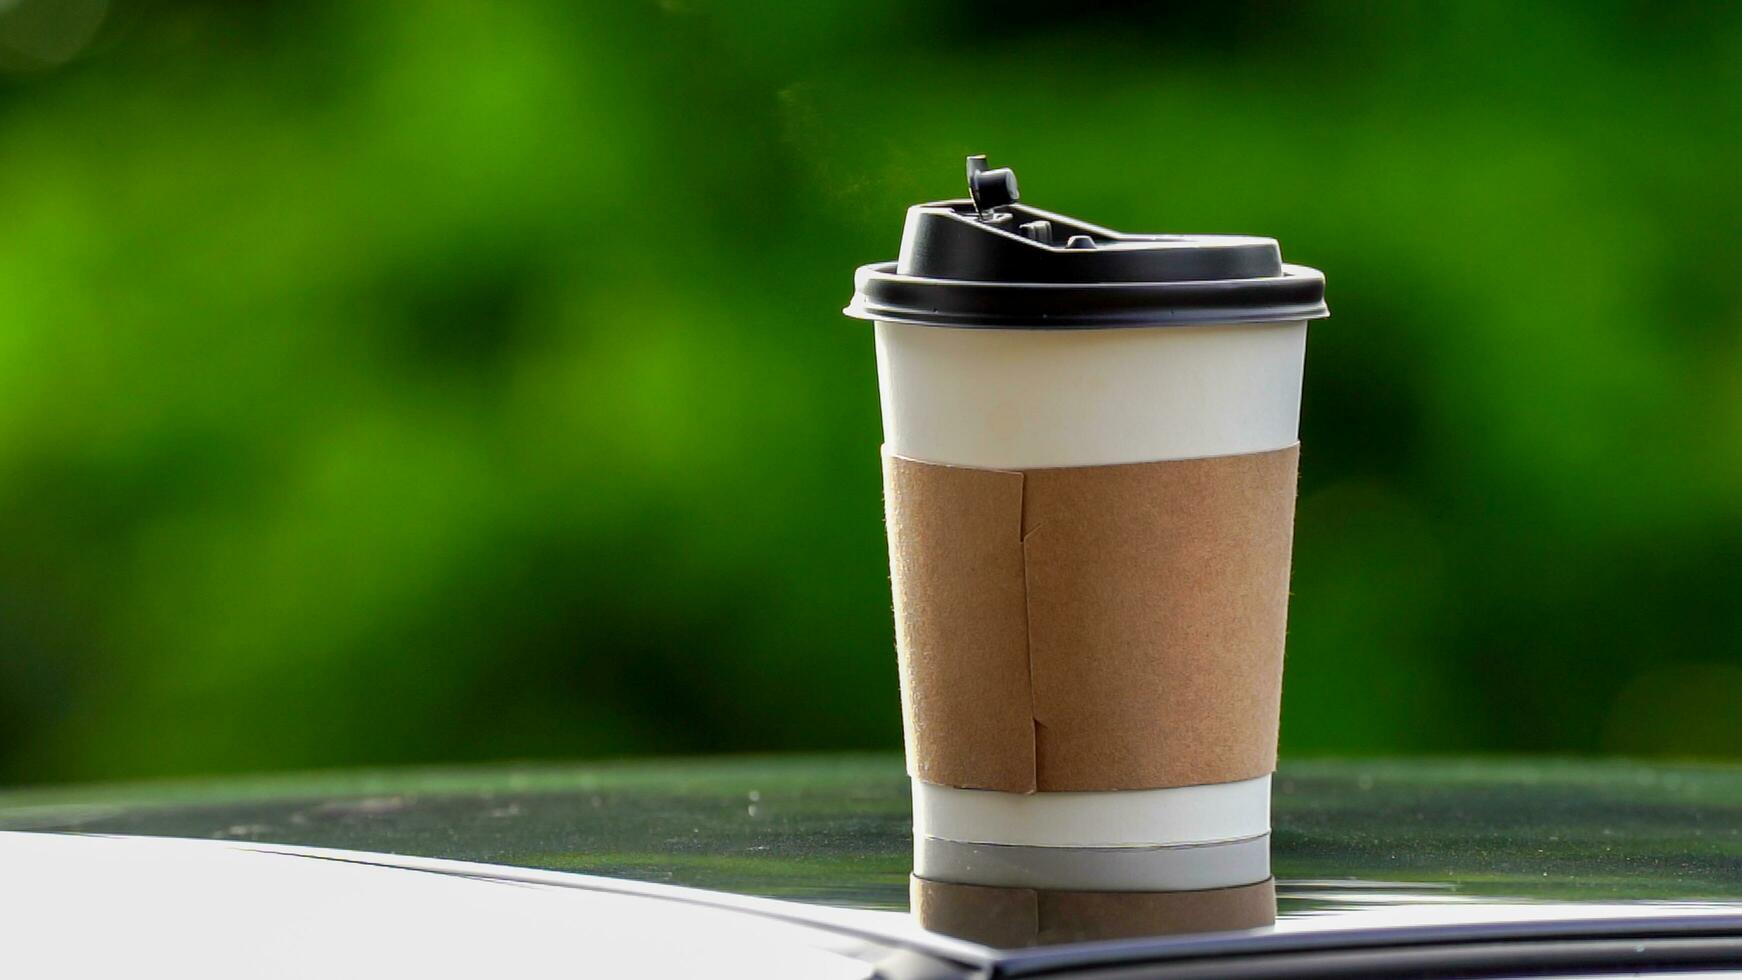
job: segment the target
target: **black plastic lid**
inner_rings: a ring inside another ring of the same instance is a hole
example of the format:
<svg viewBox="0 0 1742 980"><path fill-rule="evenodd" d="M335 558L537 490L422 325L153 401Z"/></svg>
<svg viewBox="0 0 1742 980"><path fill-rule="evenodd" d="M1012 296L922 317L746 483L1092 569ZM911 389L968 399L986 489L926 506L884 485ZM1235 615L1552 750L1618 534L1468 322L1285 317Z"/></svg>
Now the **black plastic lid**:
<svg viewBox="0 0 1742 980"><path fill-rule="evenodd" d="M1010 169L986 170L984 157L968 157L969 199L920 204L909 209L898 261L860 266L855 277L856 292L845 313L855 318L958 327L1069 329L1297 320L1326 317L1323 275L1316 270L1282 263L1275 239L1213 235L1129 235L1018 204L1018 186Z"/></svg>

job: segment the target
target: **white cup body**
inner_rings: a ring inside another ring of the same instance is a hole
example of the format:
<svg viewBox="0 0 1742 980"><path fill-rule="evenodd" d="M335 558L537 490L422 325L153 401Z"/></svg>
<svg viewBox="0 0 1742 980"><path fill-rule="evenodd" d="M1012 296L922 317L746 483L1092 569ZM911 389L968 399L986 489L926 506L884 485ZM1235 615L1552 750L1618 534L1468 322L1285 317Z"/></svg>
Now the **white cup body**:
<svg viewBox="0 0 1742 980"><path fill-rule="evenodd" d="M885 445L892 454L927 462L995 469L1021 469L1119 464L1261 452L1284 448L1296 442L1307 322L1080 330L1022 330L949 328L878 321L875 333Z"/></svg>
<svg viewBox="0 0 1742 980"><path fill-rule="evenodd" d="M877 321L875 335L885 446L893 454L930 463L993 469L1028 469L1121 464L1266 452L1297 443L1306 320L1265 323L1082 330L951 328ZM1121 848L1204 844L1265 835L1269 830L1269 779L1158 790L1022 794L915 784L915 838L1034 847Z"/></svg>

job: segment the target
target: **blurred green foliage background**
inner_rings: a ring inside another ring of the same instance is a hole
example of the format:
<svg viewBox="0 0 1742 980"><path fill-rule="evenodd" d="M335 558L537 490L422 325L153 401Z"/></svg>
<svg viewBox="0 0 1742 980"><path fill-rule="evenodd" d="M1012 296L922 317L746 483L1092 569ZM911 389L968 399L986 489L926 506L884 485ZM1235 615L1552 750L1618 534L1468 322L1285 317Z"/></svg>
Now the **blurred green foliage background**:
<svg viewBox="0 0 1742 980"><path fill-rule="evenodd" d="M1310 341L1284 752L1555 751L1742 756L1742 243L1742 5L1669 3L1124 5L894 2L192 3L0 0L0 781L23 782L416 761L899 745L900 740L879 491L876 388L869 330L840 316L856 264L893 257L905 205L959 194L964 153L1016 167L1031 203L1125 229L1272 234L1289 258L1327 271L1332 312Z"/></svg>

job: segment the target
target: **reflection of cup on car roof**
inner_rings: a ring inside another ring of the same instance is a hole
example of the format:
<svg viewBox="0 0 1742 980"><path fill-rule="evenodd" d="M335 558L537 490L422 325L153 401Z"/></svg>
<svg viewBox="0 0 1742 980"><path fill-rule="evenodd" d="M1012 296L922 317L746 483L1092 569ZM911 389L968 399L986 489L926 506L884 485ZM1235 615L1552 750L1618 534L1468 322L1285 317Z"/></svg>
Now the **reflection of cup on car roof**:
<svg viewBox="0 0 1742 980"><path fill-rule="evenodd" d="M1190 845L1087 847L969 843L928 836L916 828L911 900L913 913L922 928L994 946L1015 947L1118 938L1252 929L1274 924L1276 909L1268 835Z"/></svg>
<svg viewBox="0 0 1742 980"><path fill-rule="evenodd" d="M911 880L912 913L921 926L930 931L991 946L1008 948L1152 936L1229 931L1266 927L1275 923L1276 906L1274 880L1216 889L1150 892L1084 891L972 885L934 881L915 876Z"/></svg>

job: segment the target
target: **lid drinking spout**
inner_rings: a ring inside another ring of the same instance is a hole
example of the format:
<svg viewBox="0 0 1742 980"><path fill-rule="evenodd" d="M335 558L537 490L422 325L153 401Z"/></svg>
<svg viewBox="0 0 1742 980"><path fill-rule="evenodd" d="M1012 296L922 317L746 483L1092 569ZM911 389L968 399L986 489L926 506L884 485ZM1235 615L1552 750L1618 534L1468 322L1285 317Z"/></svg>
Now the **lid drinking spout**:
<svg viewBox="0 0 1742 980"><path fill-rule="evenodd" d="M976 213L981 220L995 220L998 210L1016 202L1020 198L1016 177L1010 168L987 169L987 159L985 155L972 155L967 157L966 166L968 188Z"/></svg>

